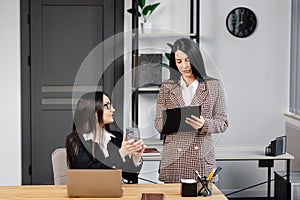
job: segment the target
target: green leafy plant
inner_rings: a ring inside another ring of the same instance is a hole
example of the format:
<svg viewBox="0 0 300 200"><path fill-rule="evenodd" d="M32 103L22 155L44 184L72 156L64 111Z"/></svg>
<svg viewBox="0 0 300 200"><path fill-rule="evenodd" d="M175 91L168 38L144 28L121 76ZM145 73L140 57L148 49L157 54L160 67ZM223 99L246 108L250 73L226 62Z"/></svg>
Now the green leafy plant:
<svg viewBox="0 0 300 200"><path fill-rule="evenodd" d="M166 58L169 60L170 60L171 54L172 53L165 53ZM168 43L167 44L170 48L172 51L173 45L169 43Z"/></svg>
<svg viewBox="0 0 300 200"><path fill-rule="evenodd" d="M164 54L168 61L169 63L171 56L171 51L170 53L168 52L167 52ZM163 63L162 62L162 66L169 67L169 64ZM173 45L169 43L166 44L171 48L169 49L172 49Z"/></svg>
<svg viewBox="0 0 300 200"><path fill-rule="evenodd" d="M143 17L143 22L146 23L152 14L154 10L158 7L160 3L157 3L146 5L146 0L139 0L139 6L138 11L137 11L133 8L128 9L127 11L132 14L136 14L136 12L137 12L139 17Z"/></svg>

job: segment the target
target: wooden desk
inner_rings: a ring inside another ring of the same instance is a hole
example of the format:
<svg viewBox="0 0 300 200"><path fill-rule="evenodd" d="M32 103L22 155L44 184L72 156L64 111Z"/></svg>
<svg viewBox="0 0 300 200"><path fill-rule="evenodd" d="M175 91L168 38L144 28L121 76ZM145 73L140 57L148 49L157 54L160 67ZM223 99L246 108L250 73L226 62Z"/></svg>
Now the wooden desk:
<svg viewBox="0 0 300 200"><path fill-rule="evenodd" d="M227 199L214 184L213 187L213 194L208 197L181 197L180 190L181 192L181 184L130 184L126 185L123 185L123 198L98 198L104 200L120 199L129 200L140 200L142 193L165 193L165 200L177 200L181 199L188 200L194 199L217 200L225 200ZM66 185L40 185L38 186L0 186L0 199L4 199L8 200L17 199L36 200L37 199L41 200L52 199L59 200L70 199L67 195L67 189ZM97 198L77 198L83 200L91 199L92 200L99 199ZM71 199L77 199L76 197Z"/></svg>

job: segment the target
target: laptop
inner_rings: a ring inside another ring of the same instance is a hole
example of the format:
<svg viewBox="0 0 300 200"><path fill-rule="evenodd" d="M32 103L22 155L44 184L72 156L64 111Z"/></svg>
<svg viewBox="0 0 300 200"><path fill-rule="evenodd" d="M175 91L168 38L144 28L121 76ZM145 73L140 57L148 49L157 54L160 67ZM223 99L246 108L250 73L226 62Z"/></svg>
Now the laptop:
<svg viewBox="0 0 300 200"><path fill-rule="evenodd" d="M195 129L190 125L185 122L185 120L187 117L191 118L191 114L195 116L200 117L201 113L201 106L187 106L185 107L181 107L170 109L164 110L163 113L163 128L162 133L167 134L173 133L176 132L188 132L195 131Z"/></svg>
<svg viewBox="0 0 300 200"><path fill-rule="evenodd" d="M98 198L105 197L113 197L117 198L122 196L122 170L104 169L67 169L67 193L69 197L100 197Z"/></svg>

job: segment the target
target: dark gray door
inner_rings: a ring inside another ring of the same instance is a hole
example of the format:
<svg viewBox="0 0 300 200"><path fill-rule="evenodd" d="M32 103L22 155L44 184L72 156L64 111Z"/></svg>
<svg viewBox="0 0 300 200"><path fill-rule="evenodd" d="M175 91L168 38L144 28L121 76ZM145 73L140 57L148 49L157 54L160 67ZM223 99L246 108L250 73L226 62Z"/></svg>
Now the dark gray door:
<svg viewBox="0 0 300 200"><path fill-rule="evenodd" d="M99 71L103 72L103 55L98 55L96 59L97 64L95 68L96 73L90 73L84 82L74 88L74 84L78 70L86 57L97 45L107 38L114 35L117 29L115 27L120 19L115 19L116 15L115 10L115 1L111 0L31 0L29 5L31 13L30 17L29 48L31 56L29 79L29 94L22 94L22 96L29 95L28 102L30 106L29 114L30 120L22 119L23 123L31 123L27 130L23 129L23 145L29 145L30 147L23 146L22 150L28 152L27 156L23 154L23 158L27 159L23 164L23 184L53 184L51 158L51 154L57 147L64 147L65 136L71 131L72 125L72 94L73 89L79 91L79 93L95 89L95 87L110 93L122 72L121 66L116 67L114 63L106 70L102 80L99 76ZM27 164L30 162L28 178L26 172ZM117 7L123 14L123 6ZM116 77L108 79L105 77ZM26 134L28 130L31 133ZM27 137L31 138L29 141Z"/></svg>

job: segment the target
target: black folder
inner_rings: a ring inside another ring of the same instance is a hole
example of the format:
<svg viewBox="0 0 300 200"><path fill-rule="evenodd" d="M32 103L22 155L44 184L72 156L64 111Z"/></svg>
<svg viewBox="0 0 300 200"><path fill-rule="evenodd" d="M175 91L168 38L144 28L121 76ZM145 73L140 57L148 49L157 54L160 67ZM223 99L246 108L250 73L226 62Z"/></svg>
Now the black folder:
<svg viewBox="0 0 300 200"><path fill-rule="evenodd" d="M164 134L168 134L176 132L185 132L196 131L193 127L185 122L185 120L187 117L191 118L191 114L195 116L200 117L201 113L201 106L188 106L186 107L182 107L164 110L163 111L163 128L162 133Z"/></svg>

